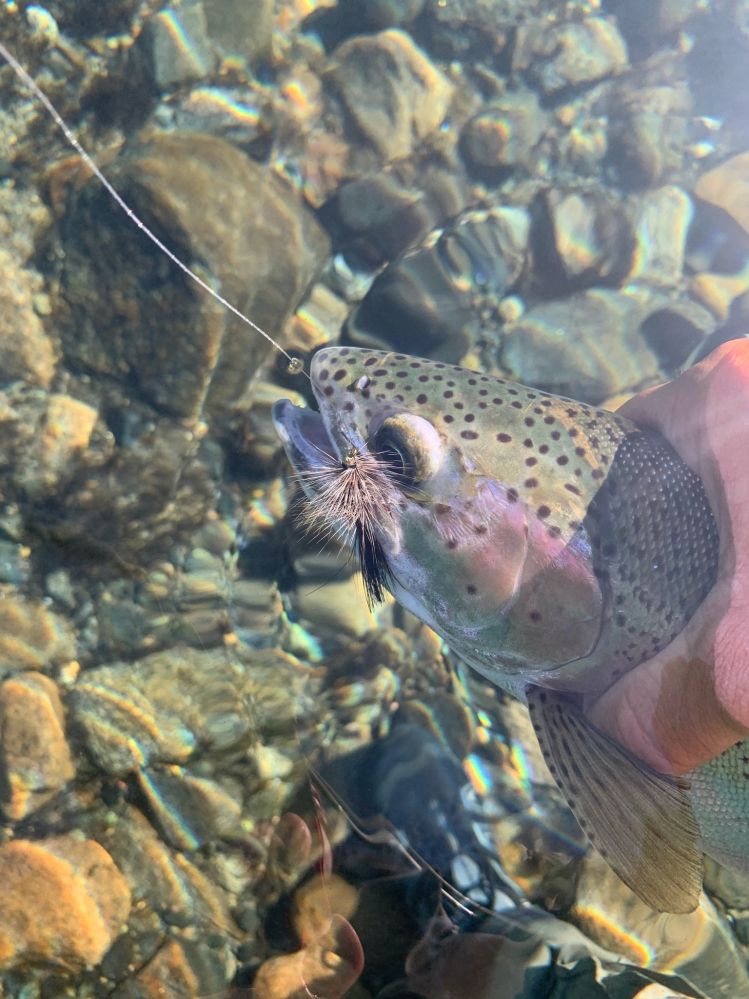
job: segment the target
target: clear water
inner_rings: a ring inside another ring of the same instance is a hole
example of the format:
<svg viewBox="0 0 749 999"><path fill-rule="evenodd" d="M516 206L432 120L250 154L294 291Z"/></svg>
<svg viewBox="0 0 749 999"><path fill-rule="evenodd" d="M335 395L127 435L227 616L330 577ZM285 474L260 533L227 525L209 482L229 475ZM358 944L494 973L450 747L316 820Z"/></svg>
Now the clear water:
<svg viewBox="0 0 749 999"><path fill-rule="evenodd" d="M4 3L0 35L129 205L198 277L282 344L292 363L176 268L96 182L40 103L9 67L0 73L0 624L1 992L10 996L460 997L633 996L664 975L650 995L747 996L745 885L734 875L709 866L710 898L688 917L651 913L592 852L546 770L523 708L465 670L431 631L390 601L369 610L349 553L298 520L299 500L269 415L278 397L313 402L305 367L318 346L342 342L428 356L613 408L637 391L672 377L745 329L749 268L744 68L749 50L749 17L739 0L563 3L207 0L180 4Z"/></svg>

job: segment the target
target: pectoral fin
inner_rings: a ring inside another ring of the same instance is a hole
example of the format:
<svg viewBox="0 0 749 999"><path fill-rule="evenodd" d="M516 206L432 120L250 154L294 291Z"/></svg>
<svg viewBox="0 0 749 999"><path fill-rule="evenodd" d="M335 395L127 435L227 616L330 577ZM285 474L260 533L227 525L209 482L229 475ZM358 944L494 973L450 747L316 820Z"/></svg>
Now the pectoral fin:
<svg viewBox="0 0 749 999"><path fill-rule="evenodd" d="M647 905L658 911L681 913L691 912L698 904L702 883L702 856L699 844L699 831L682 781L655 772L591 724L576 705L556 692L529 686L527 693L530 715L543 755L553 776L580 825L596 849L618 875Z"/></svg>

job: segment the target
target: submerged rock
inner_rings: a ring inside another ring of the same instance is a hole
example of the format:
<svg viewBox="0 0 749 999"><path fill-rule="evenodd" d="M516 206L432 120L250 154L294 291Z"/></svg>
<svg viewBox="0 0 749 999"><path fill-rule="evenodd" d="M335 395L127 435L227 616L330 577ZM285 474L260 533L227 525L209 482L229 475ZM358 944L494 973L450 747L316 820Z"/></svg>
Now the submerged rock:
<svg viewBox="0 0 749 999"><path fill-rule="evenodd" d="M98 963L121 931L129 914L131 902L130 889L109 855L98 843L70 835L34 842L18 840L0 846L0 881L3 887L3 914L0 923L0 969L14 969L31 975L33 967L78 969Z"/></svg>
<svg viewBox="0 0 749 999"><path fill-rule="evenodd" d="M44 675L31 671L6 680L0 687L0 784L3 812L10 821L21 820L50 800L76 773L65 735L62 703L55 683Z"/></svg>
<svg viewBox="0 0 749 999"><path fill-rule="evenodd" d="M466 125L462 134L463 153L470 163L481 170L494 170L519 166L530 166L533 150L541 137L545 124L545 116L533 91L529 90L509 91L481 109Z"/></svg>
<svg viewBox="0 0 749 999"><path fill-rule="evenodd" d="M536 240L538 258L543 257L556 277L569 287L578 287L594 284L614 285L620 283L629 269L634 247L634 240L631 224L622 204L608 191L597 187L584 187L568 189L558 186L545 192L541 200L547 232L539 233Z"/></svg>
<svg viewBox="0 0 749 999"><path fill-rule="evenodd" d="M729 215L745 232L749 233L749 152L741 152L701 175L695 186L695 194L704 201L721 209Z"/></svg>
<svg viewBox="0 0 749 999"><path fill-rule="evenodd" d="M155 13L146 20L135 50L143 59L149 76L159 90L186 84L193 80L200 80L215 68L216 60L208 38L205 12L199 0L193 0L175 7L168 7Z"/></svg>
<svg viewBox="0 0 749 999"><path fill-rule="evenodd" d="M638 333L639 327L648 313L648 300L603 289L593 289L560 300L538 305L531 309L519 320L506 326L500 361L516 380L559 394L595 403L626 389L633 389L659 375L658 360Z"/></svg>
<svg viewBox="0 0 749 999"><path fill-rule="evenodd" d="M10 252L0 248L0 271L3 275L3 280L0 284L0 385L20 379L47 389L55 373L57 357L54 343L44 330L42 323L34 308L34 297L39 290L40 278L19 266Z"/></svg>
<svg viewBox="0 0 749 999"><path fill-rule="evenodd" d="M589 17L579 22L552 24L530 20L519 28L513 59L513 70L526 73L546 95L553 95L567 88L591 84L604 78L622 73L629 65L626 45L613 20L600 17Z"/></svg>
<svg viewBox="0 0 749 999"><path fill-rule="evenodd" d="M59 227L64 258L56 316L60 324L65 358L71 366L129 381L160 411L184 417L221 413L242 397L258 366L272 348L264 339L194 286L133 225L96 184L89 184L71 201ZM327 255L328 240L312 215L277 177L222 140L205 134L161 134L128 147L110 170L111 180L128 202L184 260L194 261L202 277L263 328L281 330Z"/></svg>
<svg viewBox="0 0 749 999"><path fill-rule="evenodd" d="M403 31L392 29L373 35L361 35L344 42L334 52L329 73L330 81L340 95L348 114L360 132L386 161L410 156L416 145L436 130L444 118L453 92L453 85Z"/></svg>
<svg viewBox="0 0 749 999"><path fill-rule="evenodd" d="M525 209L511 206L498 206L490 209L470 211L446 229L436 231L423 247L404 256L384 270L350 318L346 331L346 340L355 344L403 351L458 363L470 345L471 336L487 316L491 316L520 277L526 264L530 219Z"/></svg>
<svg viewBox="0 0 749 999"><path fill-rule="evenodd" d="M73 658L75 654L75 641L71 627L66 620L53 612L42 602L25 599L19 596L6 595L0 601L0 674L17 670L32 670L47 671Z"/></svg>

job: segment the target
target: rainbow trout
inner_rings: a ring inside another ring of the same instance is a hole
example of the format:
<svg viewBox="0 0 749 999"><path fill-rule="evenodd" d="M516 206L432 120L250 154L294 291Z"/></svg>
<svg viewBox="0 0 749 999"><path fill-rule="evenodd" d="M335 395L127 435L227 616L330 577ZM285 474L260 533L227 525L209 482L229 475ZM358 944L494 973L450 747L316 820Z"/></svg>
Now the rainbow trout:
<svg viewBox="0 0 749 999"><path fill-rule="evenodd" d="M717 775L733 780L736 761L691 783L657 774L595 728L584 715L584 699L601 693L625 672L659 651L679 633L714 583L718 568L719 534L701 482L663 439L608 411L443 363L359 348L338 347L321 350L312 361L311 378L320 413L280 401L274 408L275 424L306 495L308 520L346 538L357 553L370 602L381 598L386 587L400 603L433 628L466 663L507 692L527 702L538 739L551 772L591 842L623 880L655 910L688 912L697 904L702 880L702 843L695 813L709 805Z"/></svg>

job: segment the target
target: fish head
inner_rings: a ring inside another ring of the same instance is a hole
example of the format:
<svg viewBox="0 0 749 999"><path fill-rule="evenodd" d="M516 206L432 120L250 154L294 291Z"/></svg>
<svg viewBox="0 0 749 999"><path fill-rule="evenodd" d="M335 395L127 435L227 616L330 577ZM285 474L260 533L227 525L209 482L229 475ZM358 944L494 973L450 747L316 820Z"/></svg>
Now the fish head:
<svg viewBox="0 0 749 999"><path fill-rule="evenodd" d="M555 397L469 370L401 354L348 347L323 348L312 360L311 379L320 414L280 401L274 409L275 424L307 498L307 520L345 537L357 552L369 596L376 600L386 586L400 603L441 634L455 651L492 680L511 690L530 674L552 670L588 655L600 635L602 598L582 523L586 501L583 488L567 468L571 440L566 433L575 416L564 416Z"/></svg>

